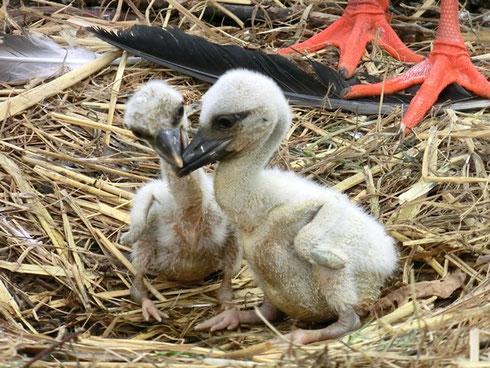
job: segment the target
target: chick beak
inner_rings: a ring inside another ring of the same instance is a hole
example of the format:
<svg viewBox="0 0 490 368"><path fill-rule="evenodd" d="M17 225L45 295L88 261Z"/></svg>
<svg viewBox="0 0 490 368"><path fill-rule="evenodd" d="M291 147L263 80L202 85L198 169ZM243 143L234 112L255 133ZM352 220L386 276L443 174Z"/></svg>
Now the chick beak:
<svg viewBox="0 0 490 368"><path fill-rule="evenodd" d="M185 145L185 137L183 137L182 132L180 128L173 129L163 129L159 131L156 140L156 150L159 156L172 165L182 169L183 165L182 152Z"/></svg>
<svg viewBox="0 0 490 368"><path fill-rule="evenodd" d="M232 152L226 150L227 146L231 142L231 138L215 139L210 139L206 138L202 130L199 130L185 150L182 156L184 164L182 168L178 172L178 176L184 176L201 167L221 160L229 156Z"/></svg>

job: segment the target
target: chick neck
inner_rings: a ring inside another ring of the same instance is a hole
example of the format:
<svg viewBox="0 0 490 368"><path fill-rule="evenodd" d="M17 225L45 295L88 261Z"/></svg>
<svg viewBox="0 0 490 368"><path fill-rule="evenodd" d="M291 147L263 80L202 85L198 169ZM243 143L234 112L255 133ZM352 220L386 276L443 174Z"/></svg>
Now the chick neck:
<svg viewBox="0 0 490 368"><path fill-rule="evenodd" d="M232 222L241 230L250 232L261 222L271 208L279 204L279 199L275 196L274 189L268 185L261 174L287 132L290 122L285 115L279 118L272 132L262 143L258 142L254 147L228 160L220 162L216 170L215 181L215 194L217 202L223 209Z"/></svg>
<svg viewBox="0 0 490 368"><path fill-rule="evenodd" d="M162 178L165 178L168 184L169 189L176 203L176 207L185 211L190 211L194 214L202 213L202 205L203 195L200 183L200 178L202 174L202 170L197 170L189 175L184 177L179 177L175 172L172 166L164 160L160 158L160 163Z"/></svg>

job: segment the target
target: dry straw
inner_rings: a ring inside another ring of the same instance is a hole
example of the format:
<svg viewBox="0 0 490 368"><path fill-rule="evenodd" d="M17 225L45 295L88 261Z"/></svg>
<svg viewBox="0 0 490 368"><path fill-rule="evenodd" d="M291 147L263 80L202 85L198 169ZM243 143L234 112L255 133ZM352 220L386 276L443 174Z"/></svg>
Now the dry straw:
<svg viewBox="0 0 490 368"><path fill-rule="evenodd" d="M120 54L79 27L93 23L117 29L150 19L155 24L169 23L214 40L271 50L296 35L295 23L308 21L321 12L339 15L338 4L316 4L311 14L301 2L288 2L296 10L284 24L258 23L240 28L236 19L227 26L212 25L203 18L205 6L254 3L247 1L192 2L169 1L169 9L141 8L134 19L120 6L118 14L106 10L108 17L94 17L69 5L36 0L46 10L25 6L19 10L3 4L2 15L11 31L22 27L52 36L60 43L78 43L103 54L90 65L30 89L2 85L0 92L0 353L0 366L73 367L246 367L293 366L400 367L419 366L442 367L481 367L490 365L490 283L488 263L476 263L490 256L490 111L454 112L431 116L406 138L396 132L400 111L387 117L367 116L305 108L294 108L294 124L273 163L343 191L382 221L397 241L401 258L398 274L387 283L384 294L417 281L437 280L459 268L466 276L464 287L447 300L431 297L395 307L382 315L364 318L362 329L340 340L303 347L270 344L277 334L265 326L243 327L236 331L212 334L193 331L194 324L218 312L215 296L218 280L183 286L157 279L146 281L159 307L171 316L160 323L143 321L139 307L130 301L128 289L134 270L127 257L131 249L118 243L121 232L128 228L130 203L136 188L160 174L156 154L133 138L123 125L124 102L147 79L162 78L183 92L187 103L198 101L209 85L145 62L127 63L125 55L116 65L108 65ZM433 1L426 0L412 16L395 16L393 22L403 37L415 21L420 21L418 40L412 47L427 52L438 15ZM489 76L488 42L477 41L479 32L486 34L483 14L462 26L465 39L478 68ZM246 264L233 282L236 305L252 308L260 303L261 295ZM359 69L381 77L400 71L403 65L374 49L364 57ZM296 324L288 320L273 325L279 334L287 334ZM315 58L334 66L336 51L329 49ZM134 9L137 2L115 2ZM301 36L309 36L311 24Z"/></svg>

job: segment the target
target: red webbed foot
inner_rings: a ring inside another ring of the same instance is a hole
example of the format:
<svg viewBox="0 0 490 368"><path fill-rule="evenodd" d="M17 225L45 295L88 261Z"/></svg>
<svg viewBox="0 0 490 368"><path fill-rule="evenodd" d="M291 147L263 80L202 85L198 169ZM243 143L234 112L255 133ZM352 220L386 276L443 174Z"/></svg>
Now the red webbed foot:
<svg viewBox="0 0 490 368"><path fill-rule="evenodd" d="M386 13L388 5L388 0L350 0L343 15L325 30L301 43L279 50L280 55L295 52L312 52L323 48L328 45L334 45L340 49L340 58L338 68L344 78L352 76L364 52L367 43L377 40L378 44L397 59L409 62L420 62L424 57L417 54L404 45L388 23L389 18Z"/></svg>
<svg viewBox="0 0 490 368"><path fill-rule="evenodd" d="M441 19L433 49L428 58L397 77L371 85L356 85L343 92L343 98L354 98L393 93L403 90L413 85L422 83L421 87L412 100L408 109L402 120L402 124L407 130L414 127L422 120L426 113L436 101L441 91L451 83L458 83L475 94L485 98L490 98L490 84L471 62L469 55L460 34L458 20L458 5L457 0L443 0L441 7Z"/></svg>

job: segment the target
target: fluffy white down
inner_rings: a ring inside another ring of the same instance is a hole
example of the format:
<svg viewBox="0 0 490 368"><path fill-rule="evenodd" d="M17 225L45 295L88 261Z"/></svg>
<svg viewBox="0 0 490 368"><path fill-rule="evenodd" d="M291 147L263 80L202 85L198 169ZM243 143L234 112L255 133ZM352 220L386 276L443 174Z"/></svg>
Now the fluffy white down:
<svg viewBox="0 0 490 368"><path fill-rule="evenodd" d="M133 246L132 259L139 275L148 271L163 274L168 279L187 282L200 280L212 273L221 270L229 273L239 265L240 252L233 229L226 217L215 201L212 178L201 169L184 178L179 178L168 163L161 158L160 162L162 178L148 183L139 189L132 202L130 230L121 237L121 242ZM144 132L143 138L151 145L161 129L187 128L187 116L181 112L183 97L177 90L160 80L154 80L145 84L131 97L126 105L125 123L133 131ZM182 116L178 122L176 116Z"/></svg>
<svg viewBox="0 0 490 368"><path fill-rule="evenodd" d="M359 307L359 303L372 301L377 298L384 280L393 272L397 265L397 255L393 239L388 236L382 225L352 202L343 194L308 180L294 173L281 170L264 168L291 126L291 113L285 97L277 85L269 78L250 71L239 70L228 72L208 91L203 99L201 124L207 135L214 133L213 117L222 114L234 114L245 111L249 113L230 130L227 149L235 153L219 163L215 178L215 191L218 202L239 232L246 256L266 296L275 306L294 318L312 321L323 321L346 309Z"/></svg>
<svg viewBox="0 0 490 368"><path fill-rule="evenodd" d="M277 202L288 205L298 204L309 201L322 202L331 210L333 225L333 231L329 232L330 241L345 250L349 257L349 263L357 270L361 271L365 270L379 273L382 277L387 277L392 274L396 267L398 258L394 244L394 240L387 234L383 226L364 211L361 207L350 201L346 195L335 190L321 185L306 179L292 172L287 172L276 168L263 171L260 176L261 186L270 190L270 195L276 197ZM324 215L323 220L325 224L329 223L330 219ZM329 214L328 210L322 214Z"/></svg>
<svg viewBox="0 0 490 368"><path fill-rule="evenodd" d="M344 248L349 255L349 264L355 269L378 273L383 277L389 276L397 266L397 255L393 239L388 236L383 226L366 213L358 206L350 201L346 195L306 179L297 174L278 169L260 169L253 178L242 179L241 175L248 176L248 169L253 167L253 160L260 160L260 152L273 152L276 147L269 147L265 144L257 149L257 153L250 152L249 156L221 163L219 169L230 173L233 177L228 177L229 184L224 183L224 188L218 194L218 199L223 207L231 210L226 212L234 221L237 227L246 223L251 223L263 221L263 214L279 204L289 206L309 201L323 202L330 211L323 211L325 225L330 226L333 220L332 231L328 233L329 241L339 247ZM251 110L252 113L244 124L241 135L251 136L254 130L260 130L271 121L277 126L282 126L276 139L271 145L278 145L291 125L291 114L289 106L281 90L273 80L259 73L241 69L228 72L221 77L204 96L200 121L203 128L209 125L215 115ZM251 190L245 191L238 186L246 180L251 180L248 184ZM275 127L267 128L275 131Z"/></svg>
<svg viewBox="0 0 490 368"><path fill-rule="evenodd" d="M125 123L129 129L143 125L150 132L156 132L162 128L170 128L172 116L174 112L173 109L183 103L183 98L180 93L165 82L161 80L152 80L143 85L127 102L124 119ZM184 128L187 128L187 120L184 115L183 124Z"/></svg>
<svg viewBox="0 0 490 368"><path fill-rule="evenodd" d="M212 179L207 174L199 172L200 187L202 191L202 212L206 218L205 225L212 226L212 229L196 239L196 244L191 247L179 238L175 229L175 224L183 224L182 214L165 180L156 180L148 183L140 189L134 199L134 205L131 211L131 231L135 231L136 224L144 224L144 229L141 237L134 245L132 255L133 261L137 263L145 249L152 249L153 256L147 266L149 272L165 272L171 274L178 268L193 268L191 264L198 254L204 257L210 257L214 258L213 266L214 270L222 269L224 260L223 254L228 251L225 247L227 238L231 235L229 225L214 199ZM148 212L143 211L141 206L150 199L151 204ZM193 235L186 233L187 239L191 239ZM196 260L201 263L201 258Z"/></svg>
<svg viewBox="0 0 490 368"><path fill-rule="evenodd" d="M221 76L213 86L208 90L203 98L202 108L200 118L200 125L205 126L211 121L213 116L230 113L230 107L235 107L235 112L250 110L262 106L267 105L269 111L272 119L291 119L291 114L289 106L277 84L270 78L266 76L252 71L241 69L237 69L228 72ZM255 86L249 82L260 76L260 91L257 93ZM226 99L225 105L221 102Z"/></svg>

